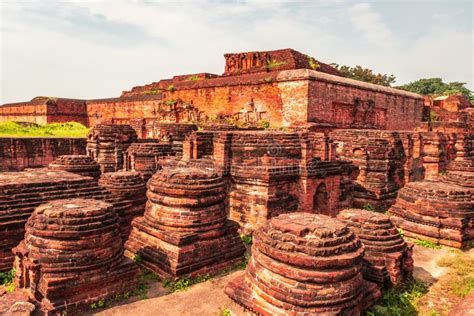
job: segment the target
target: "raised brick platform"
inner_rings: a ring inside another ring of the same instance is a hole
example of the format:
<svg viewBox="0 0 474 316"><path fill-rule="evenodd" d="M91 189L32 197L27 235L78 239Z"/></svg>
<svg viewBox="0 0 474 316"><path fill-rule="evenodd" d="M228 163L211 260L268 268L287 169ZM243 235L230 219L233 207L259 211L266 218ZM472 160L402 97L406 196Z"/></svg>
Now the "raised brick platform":
<svg viewBox="0 0 474 316"><path fill-rule="evenodd" d="M225 196L225 187L222 178L211 170L190 168L177 168L175 169L164 169L156 173L148 182L148 200L144 216L136 218L132 223L133 229L129 239L125 244L126 255L130 257L140 256L145 267L164 277L173 279L188 275L216 274L223 269L231 266L240 260L245 250L237 232L238 226L235 222L227 220L224 202Z"/></svg>
<svg viewBox="0 0 474 316"><path fill-rule="evenodd" d="M118 218L111 204L96 200L86 199L69 199L50 202L37 208L27 222L25 238L13 251L15 254L16 286L29 289L31 299L37 303L41 312L49 314L60 313L77 313L82 308L89 308L89 304L101 299L105 299L132 290L137 286L139 270L133 261L123 256L123 245L120 236Z"/></svg>
<svg viewBox="0 0 474 316"><path fill-rule="evenodd" d="M338 214L337 218L345 223L359 238L364 246L365 250L363 264L363 274L364 278L382 285L387 284L399 285L412 276L413 266L412 252L413 244L406 243L400 235L397 229L388 216L380 213L358 209L345 209Z"/></svg>
<svg viewBox="0 0 474 316"><path fill-rule="evenodd" d="M224 290L234 300L253 312L264 315L359 315L381 296L380 287L363 279L361 271L364 251L360 241L350 229L343 223L327 216L307 213L293 213L280 215L266 222L264 226L254 232L252 255L245 275L232 280Z"/></svg>

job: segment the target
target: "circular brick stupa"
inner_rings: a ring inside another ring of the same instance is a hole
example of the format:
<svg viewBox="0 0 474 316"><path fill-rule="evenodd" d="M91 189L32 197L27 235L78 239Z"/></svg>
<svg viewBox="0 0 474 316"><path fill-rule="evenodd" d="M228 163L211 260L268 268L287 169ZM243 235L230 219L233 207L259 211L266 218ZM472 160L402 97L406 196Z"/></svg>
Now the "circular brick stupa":
<svg viewBox="0 0 474 316"><path fill-rule="evenodd" d="M363 274L365 279L381 284L385 284L390 282L396 286L411 277L413 269L412 249L413 245L405 242L388 216L384 214L358 209L345 209L338 214L337 218L347 224L352 231L358 236L364 246L365 250L363 265Z"/></svg>
<svg viewBox="0 0 474 316"><path fill-rule="evenodd" d="M111 204L97 200L85 199L71 199L54 201L40 206L33 212L26 225L25 239L14 250L15 255L16 285L29 290L31 299L35 300L43 313L48 314L77 311L91 303L101 299L114 296L132 290L136 287L139 270L133 261L123 256L123 248L119 230L118 219Z"/></svg>
<svg viewBox="0 0 474 316"><path fill-rule="evenodd" d="M131 222L136 217L144 214L146 201L147 201L146 192L146 185L141 176L140 173L131 171L120 171L116 172L104 173L99 180L99 185L110 193L119 202L115 209L119 217L120 228L123 240L126 240L131 232Z"/></svg>
<svg viewBox="0 0 474 316"><path fill-rule="evenodd" d="M345 224L333 218L323 215L307 213L288 213L273 218L255 232L251 258L245 274L231 281L225 290L231 298L251 311L264 315L358 315L382 295L378 286L363 279L361 271L364 251L360 241Z"/></svg>
<svg viewBox="0 0 474 316"><path fill-rule="evenodd" d="M55 170L62 170L73 173L85 176L89 176L97 179L100 175L100 166L93 159L88 156L84 155L64 155L57 157L50 165L49 163L48 169Z"/></svg>
<svg viewBox="0 0 474 316"><path fill-rule="evenodd" d="M245 249L237 232L239 226L234 222L227 220L224 201L225 197L225 187L222 178L213 171L208 169L183 168L164 169L156 173L148 182L148 200L144 216L136 218L132 223L133 229L129 239L125 244L126 255L132 257L139 254L144 266L164 277L173 279L187 275L214 274L240 261Z"/></svg>

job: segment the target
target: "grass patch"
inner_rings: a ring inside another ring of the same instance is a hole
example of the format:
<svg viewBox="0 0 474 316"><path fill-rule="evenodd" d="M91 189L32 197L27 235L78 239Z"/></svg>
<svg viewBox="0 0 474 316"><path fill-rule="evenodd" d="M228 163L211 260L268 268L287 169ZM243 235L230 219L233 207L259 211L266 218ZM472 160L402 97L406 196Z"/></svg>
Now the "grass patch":
<svg viewBox="0 0 474 316"><path fill-rule="evenodd" d="M402 315L407 316L418 315L417 306L419 299L428 292L428 286L423 282L417 279L413 279L400 288L391 288L385 291L381 299L370 311L366 312L366 316L397 316Z"/></svg>
<svg viewBox="0 0 474 316"><path fill-rule="evenodd" d="M159 277L155 274L144 269L142 269L139 277L139 281L137 287L132 291L128 291L106 299L102 298L94 302L89 305L90 309L96 309L103 308L113 303L120 302L126 300L131 297L136 296L140 296L140 299L148 299L147 293L149 288L149 282L154 282L159 280Z"/></svg>
<svg viewBox="0 0 474 316"><path fill-rule="evenodd" d="M179 291L184 291L188 290L190 286L196 284L204 282L209 280L213 278L210 275L206 274L207 275L203 275L192 278L188 277L184 277L179 279L175 281L168 280L164 280L162 284L163 284L164 289L165 288L171 293Z"/></svg>
<svg viewBox="0 0 474 316"><path fill-rule="evenodd" d="M30 123L28 124L22 124L14 122L4 122L0 124L0 137L82 137L86 137L89 130L88 128L81 124L76 122L59 123L55 123L44 125L39 125Z"/></svg>
<svg viewBox="0 0 474 316"><path fill-rule="evenodd" d="M427 240L419 239L415 239L414 238L413 243L417 245L425 248L436 249L440 249L443 248L439 245L433 242Z"/></svg>
<svg viewBox="0 0 474 316"><path fill-rule="evenodd" d="M272 60L267 62L267 68L270 69L276 68L280 66L284 65L287 63L284 61L279 61L274 59Z"/></svg>
<svg viewBox="0 0 474 316"><path fill-rule="evenodd" d="M163 90L161 89L149 89L151 90L146 90L142 92L141 93L141 94L148 95L156 95L162 93Z"/></svg>
<svg viewBox="0 0 474 316"><path fill-rule="evenodd" d="M197 75L192 75L187 78L186 80L189 81L198 81L203 79L198 75L196 74Z"/></svg>
<svg viewBox="0 0 474 316"><path fill-rule="evenodd" d="M231 309L225 308L220 310L218 315L221 316L231 316L234 314L229 310Z"/></svg>
<svg viewBox="0 0 474 316"><path fill-rule="evenodd" d="M474 257L471 255L464 254L461 252L457 252L452 255L440 258L437 262L438 266L448 268L451 276L448 286L451 292L458 297L463 298L474 291Z"/></svg>

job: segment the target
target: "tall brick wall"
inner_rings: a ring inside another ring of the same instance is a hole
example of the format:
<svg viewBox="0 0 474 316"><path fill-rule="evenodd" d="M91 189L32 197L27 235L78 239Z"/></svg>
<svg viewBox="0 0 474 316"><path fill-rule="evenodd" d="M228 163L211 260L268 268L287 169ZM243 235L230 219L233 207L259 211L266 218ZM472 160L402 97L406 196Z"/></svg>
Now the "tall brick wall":
<svg viewBox="0 0 474 316"><path fill-rule="evenodd" d="M21 103L16 103L12 104L4 105L0 107L0 122L10 121L23 122L33 123L40 124L47 124L48 121L47 116L47 104L37 104L25 102Z"/></svg>
<svg viewBox="0 0 474 316"><path fill-rule="evenodd" d="M53 161L57 157L61 155L76 154L86 154L86 138L0 138L0 171L20 171L26 168L30 168L45 167Z"/></svg>
<svg viewBox="0 0 474 316"><path fill-rule="evenodd" d="M161 95L144 95L140 96L117 98L87 100L87 113L90 126L93 126L99 123L131 124L130 120L137 119L149 118L157 115L153 112L157 107L161 100Z"/></svg>
<svg viewBox="0 0 474 316"><path fill-rule="evenodd" d="M415 128L422 121L423 105L423 98L417 94L340 77L325 74L309 70L303 70L301 75L310 77L308 97L308 120L315 122L328 122L334 124L339 128L374 128L392 130L407 130Z"/></svg>

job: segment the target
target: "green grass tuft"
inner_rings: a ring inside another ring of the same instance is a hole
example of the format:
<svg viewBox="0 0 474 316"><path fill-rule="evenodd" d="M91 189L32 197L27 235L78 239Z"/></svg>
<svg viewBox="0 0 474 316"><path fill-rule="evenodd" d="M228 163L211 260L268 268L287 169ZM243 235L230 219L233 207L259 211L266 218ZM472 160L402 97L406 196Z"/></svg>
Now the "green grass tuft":
<svg viewBox="0 0 474 316"><path fill-rule="evenodd" d="M366 316L397 316L402 315L407 316L418 315L417 306L419 299L428 292L428 286L423 282L417 279L413 279L401 288L391 288L386 291L381 299L370 311L366 312Z"/></svg>
<svg viewBox="0 0 474 316"><path fill-rule="evenodd" d="M162 284L163 284L164 289L165 288L171 293L179 291L184 291L188 290L189 287L195 284L201 283L209 280L213 278L210 275L206 274L207 275L202 275L192 278L188 277L184 277L176 280L177 281L168 280L164 280Z"/></svg>
<svg viewBox="0 0 474 316"><path fill-rule="evenodd" d="M14 122L4 122L0 124L0 137L81 137L79 138L86 137L89 130L88 128L81 124L76 122L58 123L53 123L45 125L39 125L30 123L28 124L22 124Z"/></svg>
<svg viewBox="0 0 474 316"><path fill-rule="evenodd" d="M426 240L419 239L415 239L414 241L413 239L413 243L422 247L433 249L441 249L441 246L433 242Z"/></svg>

